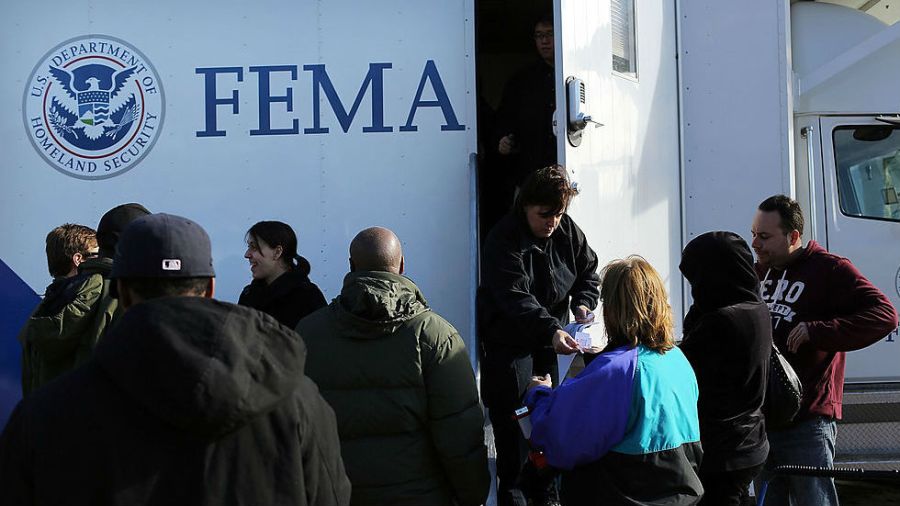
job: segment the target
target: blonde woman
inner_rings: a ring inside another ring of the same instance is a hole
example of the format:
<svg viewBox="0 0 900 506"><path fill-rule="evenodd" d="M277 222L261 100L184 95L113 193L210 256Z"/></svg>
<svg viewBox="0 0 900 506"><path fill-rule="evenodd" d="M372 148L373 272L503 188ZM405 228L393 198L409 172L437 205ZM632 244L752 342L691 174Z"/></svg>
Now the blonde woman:
<svg viewBox="0 0 900 506"><path fill-rule="evenodd" d="M698 388L694 372L683 354L674 345L672 313L662 280L654 268L638 255L609 263L602 271L601 294L602 310L610 344L578 376L551 390L549 378L535 377L529 387L525 402L532 412L532 445L543 451L549 464L562 470L562 499L564 505L638 504L692 505L698 503L703 491L697 472L702 455L697 408Z"/></svg>

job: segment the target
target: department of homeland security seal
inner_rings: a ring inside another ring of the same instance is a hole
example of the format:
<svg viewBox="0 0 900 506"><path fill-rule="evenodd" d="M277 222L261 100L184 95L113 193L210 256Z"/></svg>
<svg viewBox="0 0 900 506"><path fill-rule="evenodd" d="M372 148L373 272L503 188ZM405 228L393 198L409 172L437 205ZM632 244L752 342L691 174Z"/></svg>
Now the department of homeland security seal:
<svg viewBox="0 0 900 506"><path fill-rule="evenodd" d="M140 51L120 39L101 35L87 35L68 40L49 51L36 65L28 82L24 97L23 110L25 125L35 149L54 168L70 176L82 179L105 179L121 174L135 166L149 152L160 133L164 116L164 100L162 84L152 65Z"/></svg>
<svg viewBox="0 0 900 506"><path fill-rule="evenodd" d="M896 284L896 290L898 294L899 297L900 295L900 269L898 269L896 276L895 282Z"/></svg>

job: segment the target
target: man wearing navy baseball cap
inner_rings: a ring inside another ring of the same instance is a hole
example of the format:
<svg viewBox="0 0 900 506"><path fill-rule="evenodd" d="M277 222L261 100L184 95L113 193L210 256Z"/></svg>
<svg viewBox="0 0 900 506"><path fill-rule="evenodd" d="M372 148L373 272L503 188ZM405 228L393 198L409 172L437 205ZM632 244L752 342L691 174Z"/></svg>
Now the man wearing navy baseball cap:
<svg viewBox="0 0 900 506"><path fill-rule="evenodd" d="M52 382L19 403L0 439L0 496L11 505L63 504L160 505L180 504L348 505L351 492L342 461L334 413L304 373L306 349L301 337L262 312L212 299L215 287L210 240L204 229L189 219L167 214L154 214L137 219L120 235L112 273L124 314L107 333L88 363Z"/></svg>

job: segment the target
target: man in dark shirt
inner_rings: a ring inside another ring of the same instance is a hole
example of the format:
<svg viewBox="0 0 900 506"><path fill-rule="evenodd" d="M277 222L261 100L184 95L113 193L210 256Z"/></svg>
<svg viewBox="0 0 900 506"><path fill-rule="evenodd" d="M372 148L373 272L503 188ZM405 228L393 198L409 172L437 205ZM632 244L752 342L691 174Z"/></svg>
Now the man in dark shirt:
<svg viewBox="0 0 900 506"><path fill-rule="evenodd" d="M540 168L556 164L556 137L553 132L552 118L555 107L554 35L552 18L541 18L534 26L534 40L539 59L512 76L505 87L496 122L497 150L501 155L510 157L511 173L506 180L518 187L529 174Z"/></svg>

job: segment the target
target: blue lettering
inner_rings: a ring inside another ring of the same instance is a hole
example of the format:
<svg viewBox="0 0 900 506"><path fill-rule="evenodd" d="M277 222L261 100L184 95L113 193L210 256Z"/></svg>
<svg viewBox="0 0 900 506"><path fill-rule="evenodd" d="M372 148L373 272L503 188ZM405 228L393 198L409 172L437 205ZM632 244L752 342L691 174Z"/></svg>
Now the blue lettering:
<svg viewBox="0 0 900 506"><path fill-rule="evenodd" d="M237 82L243 82L243 67L214 67L212 68L196 68L195 73L204 75L205 79L205 117L206 125L205 130L196 132L196 137L211 137L226 136L225 130L217 130L217 106L224 105L232 105L232 113L237 115L239 111L238 94L238 90L232 90L231 98L218 98L216 95L216 76L219 74L231 73L237 75Z"/></svg>
<svg viewBox="0 0 900 506"><path fill-rule="evenodd" d="M299 119L292 119L292 128L283 128L275 129L271 128L271 103L285 103L287 112L293 112L293 90L290 86L286 88L286 95L275 96L271 95L270 86L270 73L275 72L290 72L292 80L296 80L298 71L296 65L282 65L278 66L251 66L248 71L258 73L259 109L259 128L255 130L250 130L250 135L274 135L299 134Z"/></svg>
<svg viewBox="0 0 900 506"><path fill-rule="evenodd" d="M414 117L419 107L440 107L444 116L445 124L440 127L442 131L464 130L465 126L458 123L457 119L435 64L433 60L428 60L426 63L406 124L400 127L398 131L405 132L412 132L417 131L417 126L413 125ZM435 94L436 100L428 101L421 99L427 81L430 81L433 90Z"/></svg>
<svg viewBox="0 0 900 506"><path fill-rule="evenodd" d="M305 134L329 133L329 128L321 126L320 99L320 90L324 90L327 99L344 133L348 131L370 84L372 89L371 98L372 124L368 127L363 127L363 132L392 132L392 127L384 126L383 85L383 71L392 67L391 63L371 63L367 74L348 113L336 91L326 71L324 64L304 65L303 70L313 72L313 128L304 129Z"/></svg>

